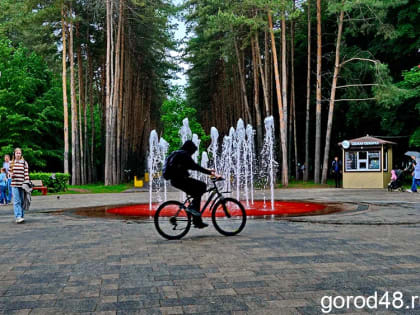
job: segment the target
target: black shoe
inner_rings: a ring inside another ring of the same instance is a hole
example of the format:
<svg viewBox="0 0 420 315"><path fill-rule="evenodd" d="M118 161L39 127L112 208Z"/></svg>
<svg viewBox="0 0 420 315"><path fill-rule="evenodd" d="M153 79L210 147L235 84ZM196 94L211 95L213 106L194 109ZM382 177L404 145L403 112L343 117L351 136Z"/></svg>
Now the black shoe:
<svg viewBox="0 0 420 315"><path fill-rule="evenodd" d="M202 229L208 227L208 224L207 224L203 222L196 222L198 223L194 223L194 227L200 229Z"/></svg>

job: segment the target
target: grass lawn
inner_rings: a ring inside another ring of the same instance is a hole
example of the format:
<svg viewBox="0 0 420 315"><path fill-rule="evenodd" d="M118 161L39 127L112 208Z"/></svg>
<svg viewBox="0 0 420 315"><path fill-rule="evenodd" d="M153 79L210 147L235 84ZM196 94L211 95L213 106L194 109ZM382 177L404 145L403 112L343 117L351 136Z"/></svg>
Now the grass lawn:
<svg viewBox="0 0 420 315"><path fill-rule="evenodd" d="M327 180L327 184L315 184L313 180L311 180L307 182L305 182L301 180L297 181L292 179L290 181L289 179L289 184L287 188L303 188L307 189L314 188L328 188L335 187L335 183L334 179L329 179ZM281 183L276 187L279 188L284 188Z"/></svg>
<svg viewBox="0 0 420 315"><path fill-rule="evenodd" d="M70 185L68 186L68 190L64 192L52 193L48 192L48 194L58 195L67 194L100 193L119 193L134 187L132 183L127 183L116 185L106 186L102 183L96 183L98 184L75 185L74 186ZM40 191L33 191L32 195L41 195Z"/></svg>

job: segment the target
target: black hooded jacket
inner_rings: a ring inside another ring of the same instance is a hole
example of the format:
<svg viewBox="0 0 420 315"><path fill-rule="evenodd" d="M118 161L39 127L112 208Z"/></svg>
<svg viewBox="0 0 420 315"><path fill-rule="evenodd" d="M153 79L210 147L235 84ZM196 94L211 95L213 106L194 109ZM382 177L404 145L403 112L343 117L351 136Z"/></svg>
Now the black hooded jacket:
<svg viewBox="0 0 420 315"><path fill-rule="evenodd" d="M193 170L201 172L207 174L211 174L211 171L208 170L195 163L191 156L198 150L196 146L191 140L187 140L183 145L180 150L175 151L169 155L165 163L165 167L168 172L168 179L179 179L191 176L187 170ZM170 171L166 166L171 163Z"/></svg>

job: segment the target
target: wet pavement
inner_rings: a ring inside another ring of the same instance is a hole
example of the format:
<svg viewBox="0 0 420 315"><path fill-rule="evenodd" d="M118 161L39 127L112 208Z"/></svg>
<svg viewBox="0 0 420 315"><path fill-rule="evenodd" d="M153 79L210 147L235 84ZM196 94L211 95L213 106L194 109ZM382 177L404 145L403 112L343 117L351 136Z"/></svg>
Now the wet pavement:
<svg viewBox="0 0 420 315"><path fill-rule="evenodd" d="M112 194L64 195L59 197L52 195L33 197L32 209L25 214L25 224L15 225L11 206L0 207L0 312L7 314L65 314L75 313L122 314L319 314L328 309L325 297L374 296L389 296L390 305L380 304L375 308L361 307L350 303L348 308L337 303L330 313L374 312L386 314L420 314L420 298L411 306L412 297L420 296L420 232L420 195L380 190L316 189L275 190L276 200L298 200L341 204L347 210L335 214L263 220L248 220L245 230L237 237L223 237L211 226L204 230L192 229L186 237L179 241L166 241L158 235L151 220L110 220L94 217L82 217L67 211L72 209L142 203L148 202L148 192ZM403 293L402 306L397 299L396 291ZM181 194L170 192L168 198L179 198ZM263 199L263 192L258 192L256 198Z"/></svg>

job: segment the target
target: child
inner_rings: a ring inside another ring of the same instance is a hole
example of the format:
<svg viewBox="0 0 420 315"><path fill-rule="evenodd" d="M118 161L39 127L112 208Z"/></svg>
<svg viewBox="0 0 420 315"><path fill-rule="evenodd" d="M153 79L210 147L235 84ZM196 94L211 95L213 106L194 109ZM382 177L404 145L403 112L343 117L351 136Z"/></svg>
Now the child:
<svg viewBox="0 0 420 315"><path fill-rule="evenodd" d="M397 175L395 170L391 170L391 182L395 181L396 179L397 181Z"/></svg>
<svg viewBox="0 0 420 315"><path fill-rule="evenodd" d="M0 179L0 204L4 204L7 205L7 199L6 195L7 183L6 169L5 168L1 168Z"/></svg>

